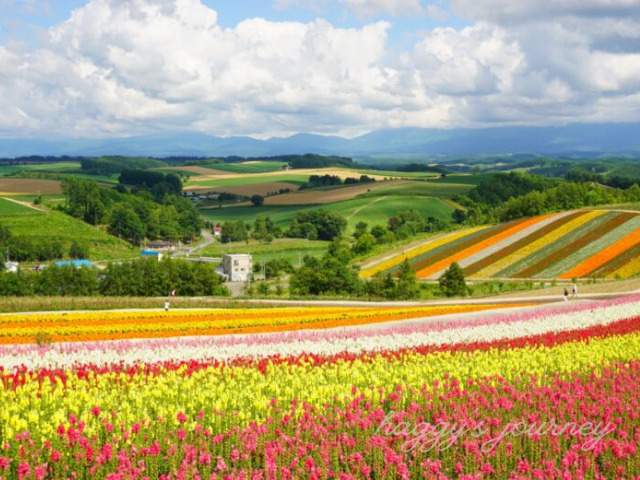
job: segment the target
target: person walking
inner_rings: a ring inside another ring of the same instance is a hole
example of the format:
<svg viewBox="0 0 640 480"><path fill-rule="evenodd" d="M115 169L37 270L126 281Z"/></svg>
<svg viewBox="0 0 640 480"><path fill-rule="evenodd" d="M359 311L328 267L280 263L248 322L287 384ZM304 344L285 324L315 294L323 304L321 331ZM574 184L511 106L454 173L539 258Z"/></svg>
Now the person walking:
<svg viewBox="0 0 640 480"><path fill-rule="evenodd" d="M573 283L572 290L572 298L576 298L578 292L576 283Z"/></svg>
<svg viewBox="0 0 640 480"><path fill-rule="evenodd" d="M169 300L165 300L164 303L164 310L167 311L168 311L170 307L170 303Z"/></svg>
<svg viewBox="0 0 640 480"><path fill-rule="evenodd" d="M568 301L568 296L569 294L567 288L565 288L564 291L564 301Z"/></svg>

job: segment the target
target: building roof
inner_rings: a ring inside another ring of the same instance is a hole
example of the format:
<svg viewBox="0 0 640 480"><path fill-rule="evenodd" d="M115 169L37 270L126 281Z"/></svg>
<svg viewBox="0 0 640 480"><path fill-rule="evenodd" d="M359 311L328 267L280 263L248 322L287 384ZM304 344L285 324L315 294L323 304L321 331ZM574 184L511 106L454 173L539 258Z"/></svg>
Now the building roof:
<svg viewBox="0 0 640 480"><path fill-rule="evenodd" d="M72 266L76 267L87 266L89 267L94 265L89 260L83 259L85 260L76 260L60 261L56 261L55 264L57 266Z"/></svg>
<svg viewBox="0 0 640 480"><path fill-rule="evenodd" d="M152 251L148 250L144 250L140 252L141 255L146 256L157 256L161 255L161 252Z"/></svg>
<svg viewBox="0 0 640 480"><path fill-rule="evenodd" d="M253 256L250 254L224 254L223 257L236 258L250 258Z"/></svg>

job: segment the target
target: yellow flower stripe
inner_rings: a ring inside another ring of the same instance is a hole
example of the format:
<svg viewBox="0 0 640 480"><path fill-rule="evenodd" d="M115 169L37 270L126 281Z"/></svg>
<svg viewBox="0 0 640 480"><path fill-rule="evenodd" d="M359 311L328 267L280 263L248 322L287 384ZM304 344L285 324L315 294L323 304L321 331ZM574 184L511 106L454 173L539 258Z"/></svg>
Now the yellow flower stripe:
<svg viewBox="0 0 640 480"><path fill-rule="evenodd" d="M380 272L385 271L398 265L406 259L410 259L428 252L446 244L468 235L491 227L483 226L458 231L454 233L428 242L399 255L393 257L366 269L363 269L360 273L361 278L369 278Z"/></svg>
<svg viewBox="0 0 640 480"><path fill-rule="evenodd" d="M512 381L524 374L534 374L543 382L547 375L560 374L600 367L610 362L626 362L637 357L640 350L640 333L572 342L552 347L527 347L501 351L441 352L429 354L405 353L396 358L387 358L376 354L367 359L358 359L352 362L343 360L315 367L311 361L298 365L269 363L264 373L252 366L211 367L185 375L186 368L176 371L161 371L158 375L103 373L80 379L69 372L66 388L61 388L61 382L45 379L40 387L36 375L27 377L25 385L16 388L0 386L0 443L19 432L29 430L33 439L49 439L59 424L65 423L70 412L86 422L89 437L98 431L98 421L91 418L91 408L98 405L103 412L117 412L116 422L130 426L137 421L162 417L175 424L177 412L184 411L191 417L200 410L238 413L218 420L224 423L212 426L216 430L263 420L267 417L267 405L274 397L283 405L294 399L319 407L328 403L343 404L352 394L353 387L374 401L391 392L397 384L417 389L443 379L446 374L459 379L473 379L496 375Z"/></svg>
<svg viewBox="0 0 640 480"><path fill-rule="evenodd" d="M601 210L594 210L566 223L562 226L515 252L488 266L475 274L474 277L479 278L488 278L519 261L535 253L544 248L583 225L597 217L607 213L607 211Z"/></svg>
<svg viewBox="0 0 640 480"><path fill-rule="evenodd" d="M619 277L624 279L632 277L640 272L640 256L627 263L613 272L607 275L606 278L614 278Z"/></svg>

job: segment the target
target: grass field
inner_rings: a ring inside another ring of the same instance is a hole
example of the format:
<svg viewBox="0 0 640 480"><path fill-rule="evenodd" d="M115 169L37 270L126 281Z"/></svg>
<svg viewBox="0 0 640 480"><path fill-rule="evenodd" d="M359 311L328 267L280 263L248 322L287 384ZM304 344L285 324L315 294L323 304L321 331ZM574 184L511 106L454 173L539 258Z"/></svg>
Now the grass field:
<svg viewBox="0 0 640 480"><path fill-rule="evenodd" d="M244 242L234 242L226 244L216 243L209 246L202 250L198 255L213 257L220 257L224 254L231 253L247 253L253 255L254 264L276 258L284 258L288 259L296 266L299 260L305 256L309 255L318 257L323 255L327 250L329 242L321 241L310 241L299 239L280 238L274 240L271 244L267 244L253 240L248 243Z"/></svg>
<svg viewBox="0 0 640 480"><path fill-rule="evenodd" d="M213 169L234 173L240 173L255 174L272 172L281 171L286 164L286 162L272 161L250 161L252 162L232 163L215 163L207 164L206 166Z"/></svg>
<svg viewBox="0 0 640 480"><path fill-rule="evenodd" d="M79 162L58 162L56 163L35 164L15 165L0 164L0 176L6 176L21 172L51 172L55 173L60 172L65 172L75 170L79 170L81 166Z"/></svg>
<svg viewBox="0 0 640 480"><path fill-rule="evenodd" d="M203 187L199 186L195 186L191 188L187 188L188 191L207 193L229 193L242 196L249 197L255 194L266 196L275 192L286 189L297 191L299 187L299 185L295 183L285 182L264 182L266 183L248 184L241 184L230 186Z"/></svg>
<svg viewBox="0 0 640 480"><path fill-rule="evenodd" d="M455 184L463 184L468 185L475 186L484 181L491 179L495 174L491 173L481 173L477 174L450 174L443 178L428 180L435 183L444 184L452 183Z"/></svg>
<svg viewBox="0 0 640 480"><path fill-rule="evenodd" d="M440 199L415 196L388 195L370 198L359 198L323 205L324 210L340 212L348 221L348 231L352 230L358 222L362 221L366 222L371 226L378 224L385 225L389 217L409 209L415 209L419 211L426 217L431 216L449 221L454 208ZM287 228L297 212L313 209L320 207L302 207L294 205L276 206L265 205L260 207L234 207L207 209L202 209L201 213L209 220L215 223L239 219L252 224L258 214L268 215L275 223L283 228Z"/></svg>
<svg viewBox="0 0 640 480"><path fill-rule="evenodd" d="M370 192L362 193L366 196L394 195L413 196L419 196L449 198L461 194L465 194L473 188L473 185L467 184L445 183L441 183L434 181L408 181L400 183L395 183L381 184Z"/></svg>
<svg viewBox="0 0 640 480"><path fill-rule="evenodd" d="M42 238L57 240L62 243L67 252L73 240L80 240L89 244L90 254L90 259L94 261L120 259L127 259L139 256L139 249L133 247L121 240L91 226L81 221L68 216L62 213L54 211L38 215L36 211L37 220L32 213L4 216L0 220L3 225L9 228L13 235L32 238L36 241Z"/></svg>
<svg viewBox="0 0 640 480"><path fill-rule="evenodd" d="M14 216L21 215L28 216L32 216L43 215L43 213L31 208L12 201L5 198L0 198L0 223L4 217Z"/></svg>
<svg viewBox="0 0 640 480"><path fill-rule="evenodd" d="M308 181L310 175L284 174L278 175L252 176L235 176L231 178L226 178L208 179L200 181L197 177L191 179L188 184L187 190L199 187L217 187L215 188L248 185L257 185L265 183L283 182L296 185L300 185Z"/></svg>

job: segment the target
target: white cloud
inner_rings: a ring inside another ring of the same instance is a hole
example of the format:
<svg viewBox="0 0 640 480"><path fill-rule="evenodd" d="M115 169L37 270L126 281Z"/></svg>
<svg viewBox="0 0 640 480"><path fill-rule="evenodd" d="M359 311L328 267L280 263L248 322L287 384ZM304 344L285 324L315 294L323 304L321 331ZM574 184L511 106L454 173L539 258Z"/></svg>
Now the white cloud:
<svg viewBox="0 0 640 480"><path fill-rule="evenodd" d="M348 9L356 13L356 15L363 17L374 16L380 13L384 13L395 16L404 15L420 14L424 11L419 0L341 0Z"/></svg>
<svg viewBox="0 0 640 480"><path fill-rule="evenodd" d="M342 28L322 19L311 22L274 22L252 17L231 28L220 27L216 12L196 0L92 0L68 19L49 30L42 46L33 52L8 45L0 47L0 135L70 135L85 136L144 133L161 130L192 129L214 134L284 135L301 131L350 135L378 128L408 126L440 127L519 123L528 124L628 120L640 121L640 27L637 16L617 14L630 5L622 0L553 1L548 5L559 17L548 16L531 0L514 3L503 0L454 0L456 8L467 8L475 23L463 28L439 28L423 32L410 50L395 55L387 37L391 25L384 21L368 23L359 28ZM418 1L345 1L364 15L380 9L398 15L419 5ZM588 12L606 8L608 13L600 17ZM497 7L506 7L499 19L492 12Z"/></svg>

